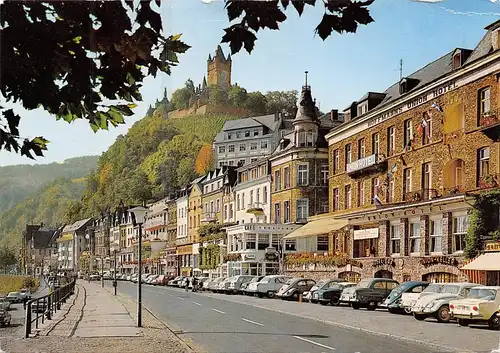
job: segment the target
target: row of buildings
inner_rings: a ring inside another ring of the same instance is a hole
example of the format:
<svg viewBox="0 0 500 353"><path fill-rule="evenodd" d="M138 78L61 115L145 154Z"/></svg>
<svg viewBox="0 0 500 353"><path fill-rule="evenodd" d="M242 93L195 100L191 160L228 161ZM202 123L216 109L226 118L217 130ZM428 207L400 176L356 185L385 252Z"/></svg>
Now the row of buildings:
<svg viewBox="0 0 500 353"><path fill-rule="evenodd" d="M366 277L390 277L399 280L457 281L467 279L490 284L500 284L500 243L498 178L500 174L500 20L487 27L485 36L473 50L457 48L381 92L369 92L343 110L335 110L318 117L310 85L303 86L296 116L271 115L228 121L214 140L216 169L197 179L176 194L150 204L144 228L143 271L170 275L206 273L213 275L266 274L284 271L298 276L319 277L333 276L357 280ZM138 228L133 226L127 206L121 205L114 211L93 220L83 220L64 228L57 240L59 269L77 270L89 251L92 264L128 273L136 272ZM485 253L472 262L463 256L467 246L473 255Z"/></svg>

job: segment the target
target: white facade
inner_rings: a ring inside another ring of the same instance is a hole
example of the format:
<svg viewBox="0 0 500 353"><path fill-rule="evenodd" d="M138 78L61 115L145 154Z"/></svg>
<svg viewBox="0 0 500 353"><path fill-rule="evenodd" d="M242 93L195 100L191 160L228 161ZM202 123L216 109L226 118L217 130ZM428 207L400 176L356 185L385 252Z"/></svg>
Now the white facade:
<svg viewBox="0 0 500 353"><path fill-rule="evenodd" d="M180 197L176 200L177 210L177 237L176 235L177 240L181 242L183 241L187 241L188 237L188 225L189 227L188 221L189 217L188 216L188 195Z"/></svg>
<svg viewBox="0 0 500 353"><path fill-rule="evenodd" d="M150 240L154 239L167 240L167 235L166 226L168 221L167 206L168 199L166 198L160 200L149 205L149 212L147 213L145 222L143 228L145 232L145 236Z"/></svg>
<svg viewBox="0 0 500 353"><path fill-rule="evenodd" d="M280 258L287 253L292 253L296 251L296 244L295 240L283 240L283 237L300 227L298 225L290 224L278 224L254 223L237 225L227 228L227 250L228 254L239 254L241 258L236 261L229 261L227 264L227 276L244 275L261 275L274 274L278 272L280 268Z"/></svg>

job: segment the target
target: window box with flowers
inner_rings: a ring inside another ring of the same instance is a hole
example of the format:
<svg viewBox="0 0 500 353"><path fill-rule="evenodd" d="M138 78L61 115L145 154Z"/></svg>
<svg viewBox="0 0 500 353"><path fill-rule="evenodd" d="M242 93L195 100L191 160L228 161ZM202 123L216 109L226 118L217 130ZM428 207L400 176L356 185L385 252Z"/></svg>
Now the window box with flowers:
<svg viewBox="0 0 500 353"><path fill-rule="evenodd" d="M495 176L493 175L483 175L479 181L479 187L482 188L493 188L498 186L498 184Z"/></svg>
<svg viewBox="0 0 500 353"><path fill-rule="evenodd" d="M493 110L490 111L486 112L485 112L481 115L480 120L480 126L485 127L487 127L495 124L500 122L498 118L498 116L497 111Z"/></svg>

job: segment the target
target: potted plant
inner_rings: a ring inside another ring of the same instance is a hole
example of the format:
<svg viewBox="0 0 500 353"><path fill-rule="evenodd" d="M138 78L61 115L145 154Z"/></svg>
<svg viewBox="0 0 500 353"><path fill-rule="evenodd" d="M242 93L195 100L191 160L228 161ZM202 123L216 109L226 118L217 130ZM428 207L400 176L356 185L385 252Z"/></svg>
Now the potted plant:
<svg viewBox="0 0 500 353"><path fill-rule="evenodd" d="M484 112L481 116L480 121L480 125L483 126L489 126L494 124L498 122L496 111L490 110L491 111Z"/></svg>
<svg viewBox="0 0 500 353"><path fill-rule="evenodd" d="M483 175L480 180L479 182L479 186L482 188L492 188L497 186L497 183L494 176L490 175Z"/></svg>

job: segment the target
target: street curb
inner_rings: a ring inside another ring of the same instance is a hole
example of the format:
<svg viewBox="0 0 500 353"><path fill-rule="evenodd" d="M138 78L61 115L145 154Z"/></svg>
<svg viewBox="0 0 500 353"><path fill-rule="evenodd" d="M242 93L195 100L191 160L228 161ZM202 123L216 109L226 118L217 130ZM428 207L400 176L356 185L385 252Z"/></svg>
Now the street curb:
<svg viewBox="0 0 500 353"><path fill-rule="evenodd" d="M155 315L146 305L142 304L143 309L144 309L169 331L174 335L182 346L189 352L194 353L199 353L195 348L191 346L178 335L167 323L167 322ZM119 298L120 297L129 299L137 305L137 301L133 297L119 293L117 293L116 298L121 301ZM111 289L104 285L104 289L113 294ZM122 302L122 304L132 318L133 318L132 314L128 311L126 306Z"/></svg>
<svg viewBox="0 0 500 353"><path fill-rule="evenodd" d="M432 348L436 348L441 350L445 352L449 352L451 351L461 353L475 353L477 352L464 349L453 347L444 346L437 344L421 341L417 339L410 338L402 336L389 334L366 329L359 327L339 323L335 322L293 313L288 312L276 309L266 307L258 305L246 303L238 303L244 305L251 306L271 311L303 318L308 319L325 324L352 330L366 333L382 337L386 337L405 342L414 343ZM219 298L219 300L225 300L220 298ZM210 296L212 298L218 298L214 297Z"/></svg>
<svg viewBox="0 0 500 353"><path fill-rule="evenodd" d="M67 316L75 304L77 299L80 294L80 289L78 285L74 285L78 290L73 297L73 300L66 310L60 314L61 318L57 321L53 323L52 327L51 327L44 332L43 336L49 336L56 326L67 318Z"/></svg>

